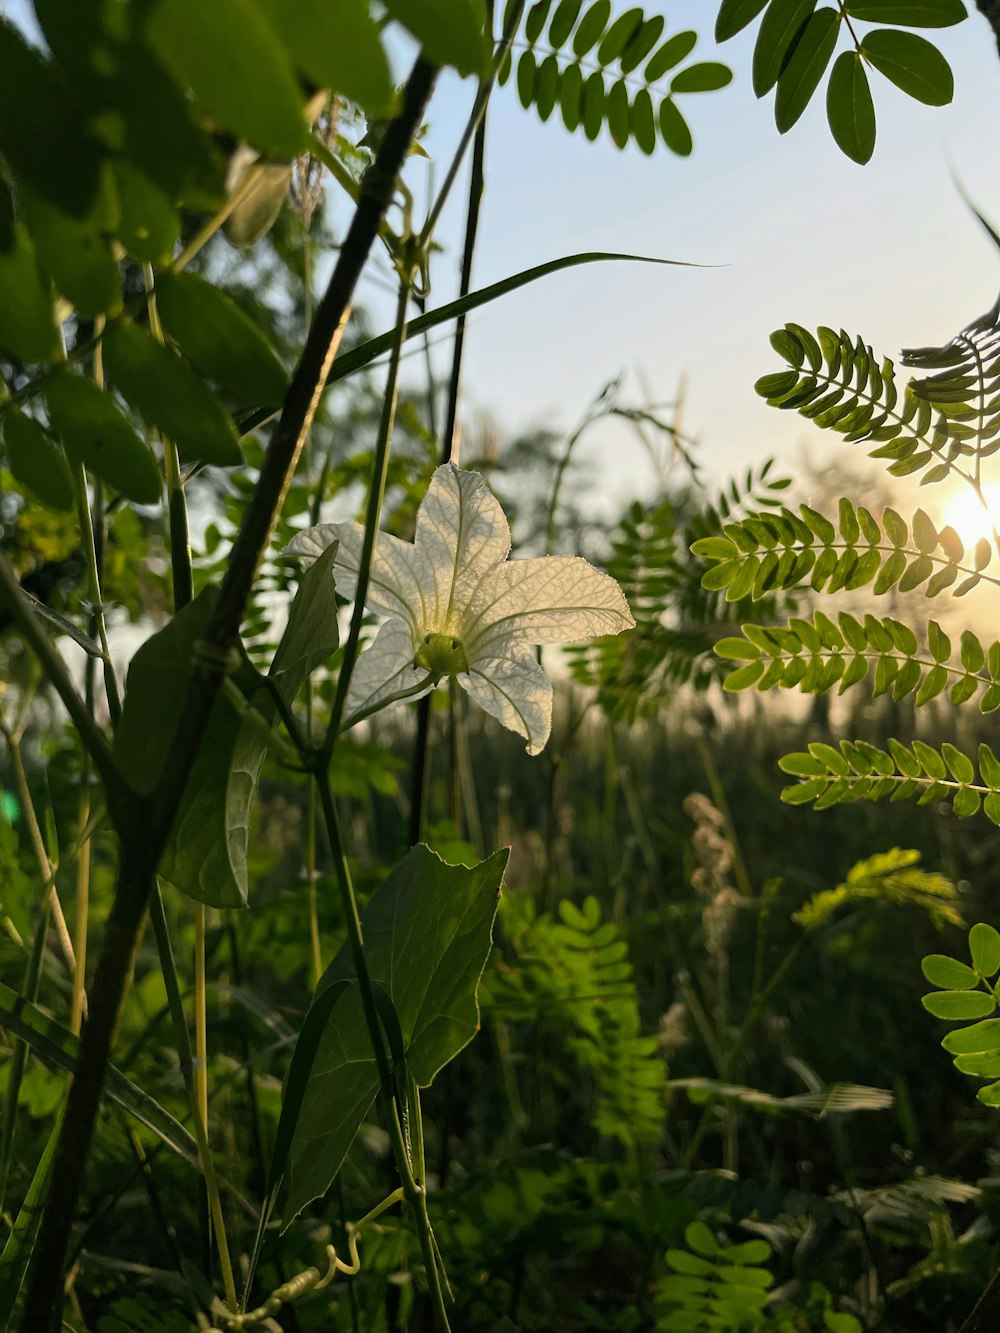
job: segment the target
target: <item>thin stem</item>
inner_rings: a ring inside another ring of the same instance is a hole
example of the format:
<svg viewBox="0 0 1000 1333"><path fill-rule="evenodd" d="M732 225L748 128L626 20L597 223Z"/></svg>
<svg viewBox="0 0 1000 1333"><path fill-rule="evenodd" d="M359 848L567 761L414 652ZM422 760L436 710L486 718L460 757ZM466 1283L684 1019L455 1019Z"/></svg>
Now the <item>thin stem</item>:
<svg viewBox="0 0 1000 1333"><path fill-rule="evenodd" d="M24 604L8 563L0 557L0 591L65 702L103 777L109 774L109 810L123 835L117 883L90 998L90 1014L81 1036L78 1059L52 1168L58 1188L50 1192L39 1229L22 1312L23 1333L59 1333L66 1252L100 1100L112 1040L156 870L225 673L222 666L235 643L250 590L321 397L347 321L353 294L437 77L437 70L421 58L416 62L403 92L401 113L391 122L362 188L362 195L300 358L241 525L203 640L211 658L203 656L189 683L176 732L155 796L141 803L123 784L104 741L75 692L64 665Z"/></svg>
<svg viewBox="0 0 1000 1333"><path fill-rule="evenodd" d="M502 37L495 50L494 57L488 76L481 83L471 112L439 193L429 212L418 241L418 251L426 252L427 246L452 189L469 145L485 113L495 80L518 27L524 7L524 0L518 0L510 8Z"/></svg>
<svg viewBox="0 0 1000 1333"><path fill-rule="evenodd" d="M332 756L337 737L340 731L351 677L358 653L373 559L378 533L385 490L391 441L397 401L399 361L406 334L406 313L409 296L409 278L405 274L400 281L392 350L388 369L374 458L354 605L334 702L322 752L327 764ZM363 714L358 713L352 719L357 722Z"/></svg>
<svg viewBox="0 0 1000 1333"><path fill-rule="evenodd" d="M68 974L72 977L77 969L73 946L55 882L55 869L48 856L24 767L18 734L0 725L0 732L6 740L17 789L32 847L41 878L43 895L48 899L57 936Z"/></svg>
<svg viewBox="0 0 1000 1333"><path fill-rule="evenodd" d="M232 1311L239 1309L217 1178L206 1131L207 1110L200 1098L200 1092L174 956L160 893L156 886L150 898L150 911L169 1008L173 1024L181 1070L191 1113L191 1120L206 1188L209 1209L213 1224L227 1303Z"/></svg>
<svg viewBox="0 0 1000 1333"><path fill-rule="evenodd" d="M344 849L327 769L323 768L313 773L339 887L349 943L363 1009L378 1073L394 1157L406 1199L414 1214L433 1305L443 1333L449 1333L450 1327L445 1307L426 1204L426 1192L414 1178L412 1165L402 1128L396 1088L377 1011L372 982L364 950L362 928L348 863Z"/></svg>
<svg viewBox="0 0 1000 1333"><path fill-rule="evenodd" d="M306 871L308 891L308 903L310 930L311 964L311 977L313 989L317 987L323 971L321 941L318 914L316 836L317 814L317 805L315 785L310 782L307 800L307 828Z"/></svg>
<svg viewBox="0 0 1000 1333"><path fill-rule="evenodd" d="M70 1029L76 1036L80 1033L85 1003L85 982L88 930L91 855L91 840L86 831L90 816L89 768L89 757L84 753L81 767L78 810L79 845L77 853L76 872L75 962L71 1008Z"/></svg>

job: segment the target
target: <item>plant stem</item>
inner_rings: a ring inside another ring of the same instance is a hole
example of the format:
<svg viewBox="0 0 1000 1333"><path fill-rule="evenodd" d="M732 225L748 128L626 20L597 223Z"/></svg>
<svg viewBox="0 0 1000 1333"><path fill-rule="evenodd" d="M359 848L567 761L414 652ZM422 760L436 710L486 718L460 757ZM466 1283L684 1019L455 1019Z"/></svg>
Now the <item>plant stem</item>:
<svg viewBox="0 0 1000 1333"><path fill-rule="evenodd" d="M80 1033L85 1003L85 981L88 929L91 852L91 838L85 835L91 808L89 788L89 758L84 751L81 768L78 808L79 846L77 854L76 878L75 960L71 1009L70 1029L76 1036Z"/></svg>
<svg viewBox="0 0 1000 1333"><path fill-rule="evenodd" d="M430 209L419 239L418 249L425 251L453 186L466 151L484 116L497 74L511 44L524 8L524 0L517 0L510 8L502 37L496 48L488 76L481 83L471 112L437 198Z"/></svg>
<svg viewBox="0 0 1000 1333"><path fill-rule="evenodd" d="M54 1182L40 1225L23 1305L21 1329L26 1333L58 1333L61 1322L65 1257L102 1091L112 1041L155 873L226 670L202 658L190 681L180 719L156 794L142 801L125 786L104 740L72 685L65 667L21 595L9 565L0 557L0 588L19 626L60 693L108 786L109 810L122 836L118 880L91 993L89 1017L81 1036L76 1075L71 1086L53 1165ZM361 198L301 355L252 494L203 640L221 664L234 647L250 590L318 405L344 330L356 286L437 77L437 69L419 57L406 83L399 115L391 122L362 188Z"/></svg>
<svg viewBox="0 0 1000 1333"><path fill-rule="evenodd" d="M373 988L363 944L362 927L327 770L323 767L316 770L314 777L338 883L350 948L366 1023L378 1072L393 1153L405 1197L413 1212L427 1275L431 1299L442 1333L449 1333L450 1327L445 1306L426 1203L426 1191L416 1180L402 1128L395 1080L391 1068L377 1011Z"/></svg>
<svg viewBox="0 0 1000 1333"><path fill-rule="evenodd" d="M399 362L406 333L406 313L409 296L409 274L403 274L400 279L393 343L376 442L354 604L334 701L322 752L325 763L329 764L342 723L351 676L357 658L374 553L381 518L397 399ZM363 714L358 712L352 720L357 721Z"/></svg>

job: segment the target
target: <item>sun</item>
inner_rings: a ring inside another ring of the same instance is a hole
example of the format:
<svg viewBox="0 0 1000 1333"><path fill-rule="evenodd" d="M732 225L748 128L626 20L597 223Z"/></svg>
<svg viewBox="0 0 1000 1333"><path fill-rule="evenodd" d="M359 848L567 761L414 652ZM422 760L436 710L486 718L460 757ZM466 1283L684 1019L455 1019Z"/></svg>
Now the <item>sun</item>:
<svg viewBox="0 0 1000 1333"><path fill-rule="evenodd" d="M953 496L946 504L944 510L944 523L955 529L966 548L974 546L981 538L992 540L994 527L1000 528L1000 486L984 487L986 508L971 488L964 489Z"/></svg>

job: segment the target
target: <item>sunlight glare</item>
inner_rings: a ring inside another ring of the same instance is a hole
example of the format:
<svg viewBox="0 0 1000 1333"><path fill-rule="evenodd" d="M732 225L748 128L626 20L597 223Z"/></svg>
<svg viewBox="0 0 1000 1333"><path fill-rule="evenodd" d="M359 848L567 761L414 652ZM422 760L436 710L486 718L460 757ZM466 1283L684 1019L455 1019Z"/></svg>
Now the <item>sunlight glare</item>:
<svg viewBox="0 0 1000 1333"><path fill-rule="evenodd" d="M983 538L991 539L994 525L1000 527L1000 486L985 487L984 493L989 509L984 508L977 495L969 487L957 494L946 504L943 521L955 529L967 549Z"/></svg>

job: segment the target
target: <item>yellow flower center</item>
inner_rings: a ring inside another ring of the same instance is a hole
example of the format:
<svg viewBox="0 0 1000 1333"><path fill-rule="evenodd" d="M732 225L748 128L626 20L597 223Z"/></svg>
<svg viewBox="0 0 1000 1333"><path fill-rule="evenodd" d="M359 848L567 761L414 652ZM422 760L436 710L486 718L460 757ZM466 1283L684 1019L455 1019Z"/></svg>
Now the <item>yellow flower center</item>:
<svg viewBox="0 0 1000 1333"><path fill-rule="evenodd" d="M428 671L436 684L443 678L467 672L469 668L467 656L460 639L450 635L438 633L427 633L414 656L414 666Z"/></svg>

